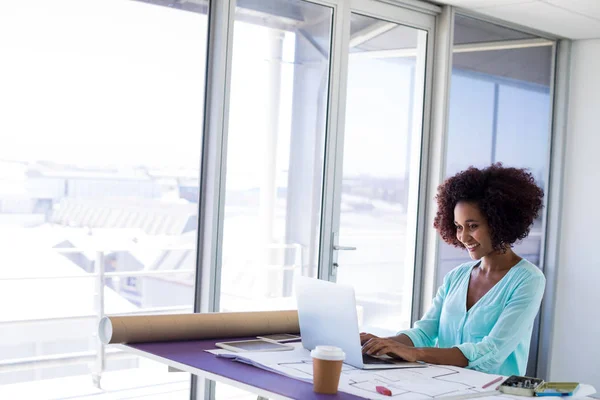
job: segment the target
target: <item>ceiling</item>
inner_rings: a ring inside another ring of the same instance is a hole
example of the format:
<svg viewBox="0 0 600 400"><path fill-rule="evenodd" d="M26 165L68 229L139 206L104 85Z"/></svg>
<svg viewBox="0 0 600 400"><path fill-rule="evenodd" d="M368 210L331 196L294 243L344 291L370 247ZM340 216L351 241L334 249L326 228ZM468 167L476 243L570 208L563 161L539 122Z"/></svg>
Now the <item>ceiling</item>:
<svg viewBox="0 0 600 400"><path fill-rule="evenodd" d="M439 4L449 4L503 20L511 22L565 38L578 39L600 38L600 0L433 0Z"/></svg>

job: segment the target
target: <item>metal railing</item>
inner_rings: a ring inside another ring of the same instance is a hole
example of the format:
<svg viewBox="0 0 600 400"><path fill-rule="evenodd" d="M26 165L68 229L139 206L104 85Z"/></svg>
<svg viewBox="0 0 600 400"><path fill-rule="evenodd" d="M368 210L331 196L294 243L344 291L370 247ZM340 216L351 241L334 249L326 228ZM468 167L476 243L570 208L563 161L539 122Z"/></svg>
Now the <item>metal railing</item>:
<svg viewBox="0 0 600 400"><path fill-rule="evenodd" d="M20 276L0 277L0 282L35 281L46 280L50 281L65 280L94 279L94 290L93 313L45 318L5 320L0 322L0 332L3 325L22 325L57 321L94 320L96 327L105 314L105 297L106 279L126 277L156 277L195 273L195 270L185 269L153 270L142 270L111 272L105 270L105 256L107 252L131 251L132 248L91 249L87 248L52 248L48 249L60 254L94 253L93 272L84 272L80 274ZM101 342L96 331L94 335L94 349L87 351L71 352L48 355L41 355L0 360L0 373L15 372L88 363L93 363L92 372L92 379L95 386L100 389L102 375L105 370L107 360L136 358L136 356L118 349L108 348ZM110 313L112 316L177 313L193 312L193 304L187 306L177 306L142 308L125 312ZM295 258L291 264L266 265L268 269L275 268L286 271L300 267L302 263L302 247L298 244L272 244L267 247L274 249L295 249ZM195 250L194 246L175 246L165 247L161 246L159 250ZM139 251L142 247L138 245L134 248Z"/></svg>
<svg viewBox="0 0 600 400"><path fill-rule="evenodd" d="M0 277L0 281L27 281L76 279L94 279L94 310L90 314L62 317L10 320L0 321L0 331L2 331L2 325L12 325L38 323L53 321L64 321L80 319L95 319L96 326L105 315L105 282L107 278L120 277L156 277L195 273L195 270L187 270L173 269L167 270L106 272L104 262L105 252L126 251L132 250L127 248L96 250L98 249L68 248L51 248L51 250L61 254L92 252L96 254L93 264L93 271L75 275L47 275L4 277ZM125 359L137 357L118 349L106 349L95 332L94 337L94 349L89 351L73 352L0 360L0 372L17 372L42 368L61 367L93 362L92 373L92 379L95 386L100 388L102 374L105 370L107 359ZM160 314L178 312L193 312L193 304L187 306L155 307L110 314L119 315ZM161 247L161 250L195 250L190 246L185 247L174 246L172 247Z"/></svg>

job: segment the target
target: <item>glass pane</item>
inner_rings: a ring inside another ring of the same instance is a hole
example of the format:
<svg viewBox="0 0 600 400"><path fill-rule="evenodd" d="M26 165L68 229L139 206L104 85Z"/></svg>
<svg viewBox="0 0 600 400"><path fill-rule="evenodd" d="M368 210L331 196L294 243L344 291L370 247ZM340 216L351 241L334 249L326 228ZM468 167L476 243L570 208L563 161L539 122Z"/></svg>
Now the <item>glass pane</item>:
<svg viewBox="0 0 600 400"><path fill-rule="evenodd" d="M333 14L331 8L296 0L274 0L267 2L239 0L235 12L227 153L227 167L222 259L220 306L222 311L239 311L292 309L297 306L292 292L294 277L300 275L316 277L321 213L326 113L329 76L329 54ZM218 382L215 393L218 399L256 399L254 395Z"/></svg>
<svg viewBox="0 0 600 400"><path fill-rule="evenodd" d="M452 78L452 84L459 88L465 87L470 90L451 90L449 104L449 126L448 131L454 135L452 139L447 141L447 154L469 154L468 163L484 165L491 163L491 151L484 151L491 148L492 140L492 130L494 114L494 94L495 86L493 82L475 79L468 74L462 74L458 71L454 71ZM450 176L464 169L465 157L448 157L446 173ZM469 119L465 117L459 110L470 110Z"/></svg>
<svg viewBox="0 0 600 400"><path fill-rule="evenodd" d="M356 246L356 251L338 251L337 282L350 284L355 287L362 329L381 335L389 335L410 325L414 265L415 225L421 141L425 54L427 33L417 29L353 13L352 17L344 142L344 152L339 244L343 246Z"/></svg>
<svg viewBox="0 0 600 400"><path fill-rule="evenodd" d="M485 48L485 43L480 43L476 51L454 53L453 60L446 162L446 175L450 176L471 166L483 167L495 162L501 162L505 165L529 169L541 187L546 190L547 159L550 130L551 97L550 92L552 57L552 46L494 50ZM441 242L440 246L437 276L439 286L445 274L462 263L471 260L466 250L458 249ZM507 28L457 15L456 26L477 27L477 31L494 33L493 41L518 39L530 36ZM542 234L542 216L534 224L528 237L514 247L516 253L539 265Z"/></svg>
<svg viewBox="0 0 600 400"><path fill-rule="evenodd" d="M33 0L0 2L0 107L3 111L0 120L0 238L4 244L0 266L0 372L0 398L73 398L97 393L92 377L111 398L147 396L189 399L189 374L168 374L166 366L109 348L103 354L96 336L97 320L104 314L192 312L194 298L199 170L203 121L204 73L206 58L207 4L200 1L174 8L132 1Z"/></svg>
<svg viewBox="0 0 600 400"><path fill-rule="evenodd" d="M221 284L221 311L238 311L294 308L293 279L296 275L316 276L321 210L330 41L332 25L332 9L307 2L292 0L276 0L269 2L239 1L235 13L227 154L227 166Z"/></svg>

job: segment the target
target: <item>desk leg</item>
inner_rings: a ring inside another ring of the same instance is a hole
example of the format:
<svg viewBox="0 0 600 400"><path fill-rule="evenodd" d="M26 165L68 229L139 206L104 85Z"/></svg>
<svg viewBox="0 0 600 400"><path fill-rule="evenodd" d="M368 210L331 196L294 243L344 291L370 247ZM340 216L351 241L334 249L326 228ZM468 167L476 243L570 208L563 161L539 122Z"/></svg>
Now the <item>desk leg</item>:
<svg viewBox="0 0 600 400"><path fill-rule="evenodd" d="M193 374L191 374L191 400L215 400L215 382Z"/></svg>

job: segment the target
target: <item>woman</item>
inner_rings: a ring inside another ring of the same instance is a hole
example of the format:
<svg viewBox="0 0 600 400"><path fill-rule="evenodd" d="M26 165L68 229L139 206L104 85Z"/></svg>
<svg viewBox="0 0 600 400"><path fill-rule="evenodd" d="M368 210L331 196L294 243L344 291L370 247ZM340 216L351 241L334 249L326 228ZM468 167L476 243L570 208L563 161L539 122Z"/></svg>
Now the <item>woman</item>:
<svg viewBox="0 0 600 400"><path fill-rule="evenodd" d="M438 210L433 224L445 242L466 249L473 261L460 265L446 275L430 309L411 329L399 332L395 337L382 338L366 333L361 334L363 353L374 355L389 354L406 360L466 367L489 373L505 375L525 375L533 323L539 309L545 286L545 277L537 267L513 252L512 245L528 235L530 227L542 208L543 192L535 183L531 174L522 169L506 168L499 163L483 169L470 168L450 178L438 187L437 200Z"/></svg>

